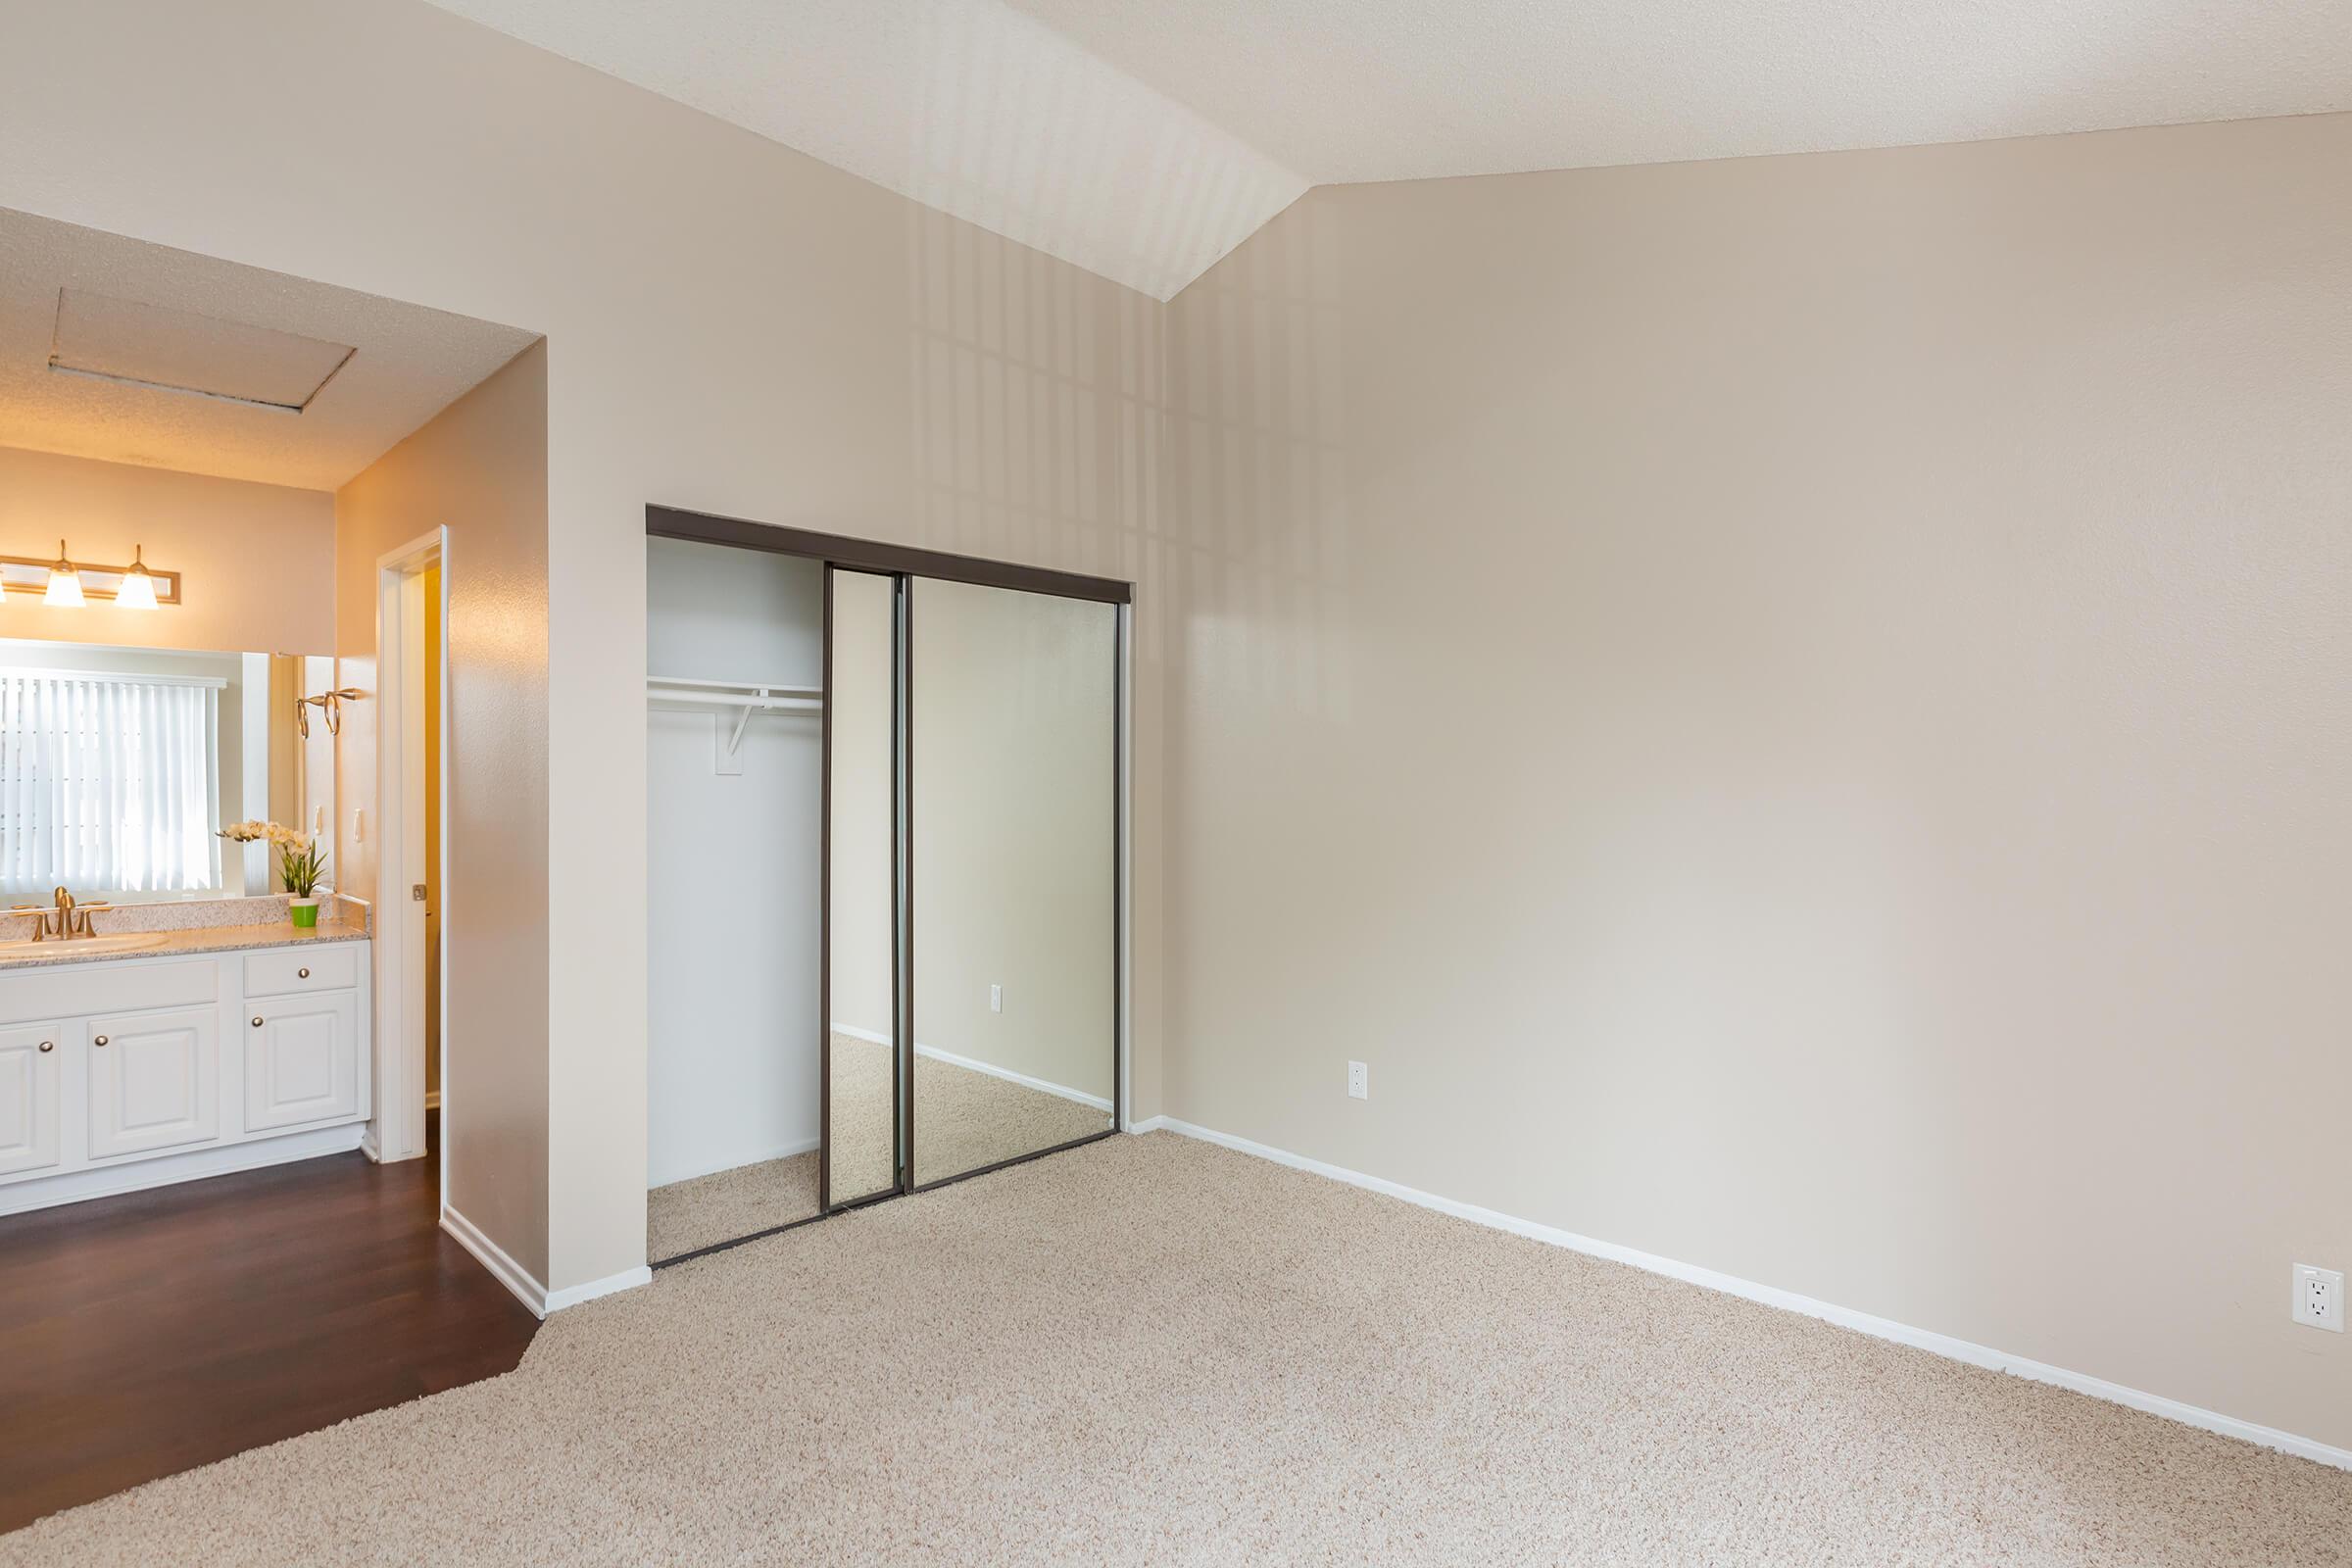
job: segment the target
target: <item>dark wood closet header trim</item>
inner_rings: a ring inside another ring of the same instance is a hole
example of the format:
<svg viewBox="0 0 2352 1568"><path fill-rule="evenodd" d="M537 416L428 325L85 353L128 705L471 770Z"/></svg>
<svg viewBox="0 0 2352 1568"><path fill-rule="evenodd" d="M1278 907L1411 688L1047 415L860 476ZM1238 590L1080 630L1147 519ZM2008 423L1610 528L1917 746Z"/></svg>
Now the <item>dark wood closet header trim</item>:
<svg viewBox="0 0 2352 1568"><path fill-rule="evenodd" d="M647 507L647 535L682 539L817 559L841 566L890 573L903 573L1122 605L1132 602L1132 585L1123 581L860 539L699 513L658 505Z"/></svg>

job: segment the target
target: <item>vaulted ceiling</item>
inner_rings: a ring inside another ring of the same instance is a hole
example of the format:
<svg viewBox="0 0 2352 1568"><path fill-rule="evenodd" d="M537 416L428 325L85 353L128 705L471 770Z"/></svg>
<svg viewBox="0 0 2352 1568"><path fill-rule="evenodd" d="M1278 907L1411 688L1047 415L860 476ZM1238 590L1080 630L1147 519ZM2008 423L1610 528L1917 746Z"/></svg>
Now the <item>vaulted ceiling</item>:
<svg viewBox="0 0 2352 1568"><path fill-rule="evenodd" d="M1311 185L1966 140L2352 108L2352 4L2331 0L1806 0L1765 6L1725 0L434 0L444 8L729 121L931 205L1165 300Z"/></svg>

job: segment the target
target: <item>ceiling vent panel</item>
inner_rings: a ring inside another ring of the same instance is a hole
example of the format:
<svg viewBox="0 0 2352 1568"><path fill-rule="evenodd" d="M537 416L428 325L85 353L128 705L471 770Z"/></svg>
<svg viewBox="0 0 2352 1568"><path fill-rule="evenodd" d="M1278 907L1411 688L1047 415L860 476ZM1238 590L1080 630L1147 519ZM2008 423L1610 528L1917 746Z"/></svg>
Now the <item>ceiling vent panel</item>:
<svg viewBox="0 0 2352 1568"><path fill-rule="evenodd" d="M355 353L351 346L180 310L68 288L60 289L49 366L52 369L299 414Z"/></svg>

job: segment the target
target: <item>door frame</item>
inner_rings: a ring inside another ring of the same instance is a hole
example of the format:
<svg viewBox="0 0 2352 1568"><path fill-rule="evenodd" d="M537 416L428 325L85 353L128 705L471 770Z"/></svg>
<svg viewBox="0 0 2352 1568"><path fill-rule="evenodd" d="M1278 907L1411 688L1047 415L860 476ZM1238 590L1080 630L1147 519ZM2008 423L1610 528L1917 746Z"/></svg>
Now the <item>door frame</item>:
<svg viewBox="0 0 2352 1568"><path fill-rule="evenodd" d="M371 929L373 1116L367 1141L370 1155L383 1163L425 1155L425 985L429 951L424 905L407 892L429 875L425 859L425 683L431 680L440 690L439 794L446 808L450 773L447 609L450 591L448 529L443 526L377 557L376 672L377 688L375 824L377 838ZM450 834L440 835L440 864L428 869L441 888L443 978L438 994L443 1086L447 1089ZM430 670L424 663L424 572L440 565L441 658ZM453 1120L446 1093L442 1109L441 1195L446 1205Z"/></svg>

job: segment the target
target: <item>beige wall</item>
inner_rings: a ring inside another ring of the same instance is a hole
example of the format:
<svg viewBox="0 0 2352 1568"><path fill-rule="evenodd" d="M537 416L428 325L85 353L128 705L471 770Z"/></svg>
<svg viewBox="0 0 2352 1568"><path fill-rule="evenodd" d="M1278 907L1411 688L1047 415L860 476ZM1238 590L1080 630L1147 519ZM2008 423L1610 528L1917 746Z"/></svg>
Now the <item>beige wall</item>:
<svg viewBox="0 0 2352 1568"><path fill-rule="evenodd" d="M344 682L373 695L378 559L445 526L448 782L443 824L452 871L437 905L449 934L445 1177L448 1201L542 1282L549 1265L549 891L546 591L549 539L546 466L548 352L537 344L387 453L336 494L338 630ZM338 858L347 892L377 900L376 822L355 840L349 805L375 801L377 706L368 701L347 705L338 747Z"/></svg>
<svg viewBox="0 0 2352 1568"><path fill-rule="evenodd" d="M548 798L539 838L549 860L548 975L551 1285L561 1290L633 1269L644 1258L645 976L644 507L649 500L1142 581L1145 620L1165 547L1152 534L1160 306L762 140L414 1L225 0L199 8L99 0L65 7L7 0L0 75L0 205L548 333ZM1136 905L1136 1113L1157 1110L1158 651L1150 645L1139 669ZM535 631L515 624L516 654L536 658Z"/></svg>
<svg viewBox="0 0 2352 1568"><path fill-rule="evenodd" d="M2352 1074L2345 1035L2352 750L2342 711L2352 656L2352 116L1937 148L1317 190L1177 299L1170 321L1173 508L1184 548L1160 606L1170 635L1167 1106L1174 1115L1423 1189L2074 1369L2337 1445L2352 1445L2352 1341L2288 1323L2289 1263L2352 1261L2339 1150ZM1345 1097L1347 1058L1370 1063L1371 1100Z"/></svg>
<svg viewBox="0 0 2352 1568"><path fill-rule="evenodd" d="M93 601L77 609L48 609L36 595L11 590L0 608L8 636L115 645L240 652L323 653L333 646L334 514L326 493L0 447L0 555L53 557L62 534L76 561L122 566L140 545L151 567L182 572L182 605L143 612Z"/></svg>

